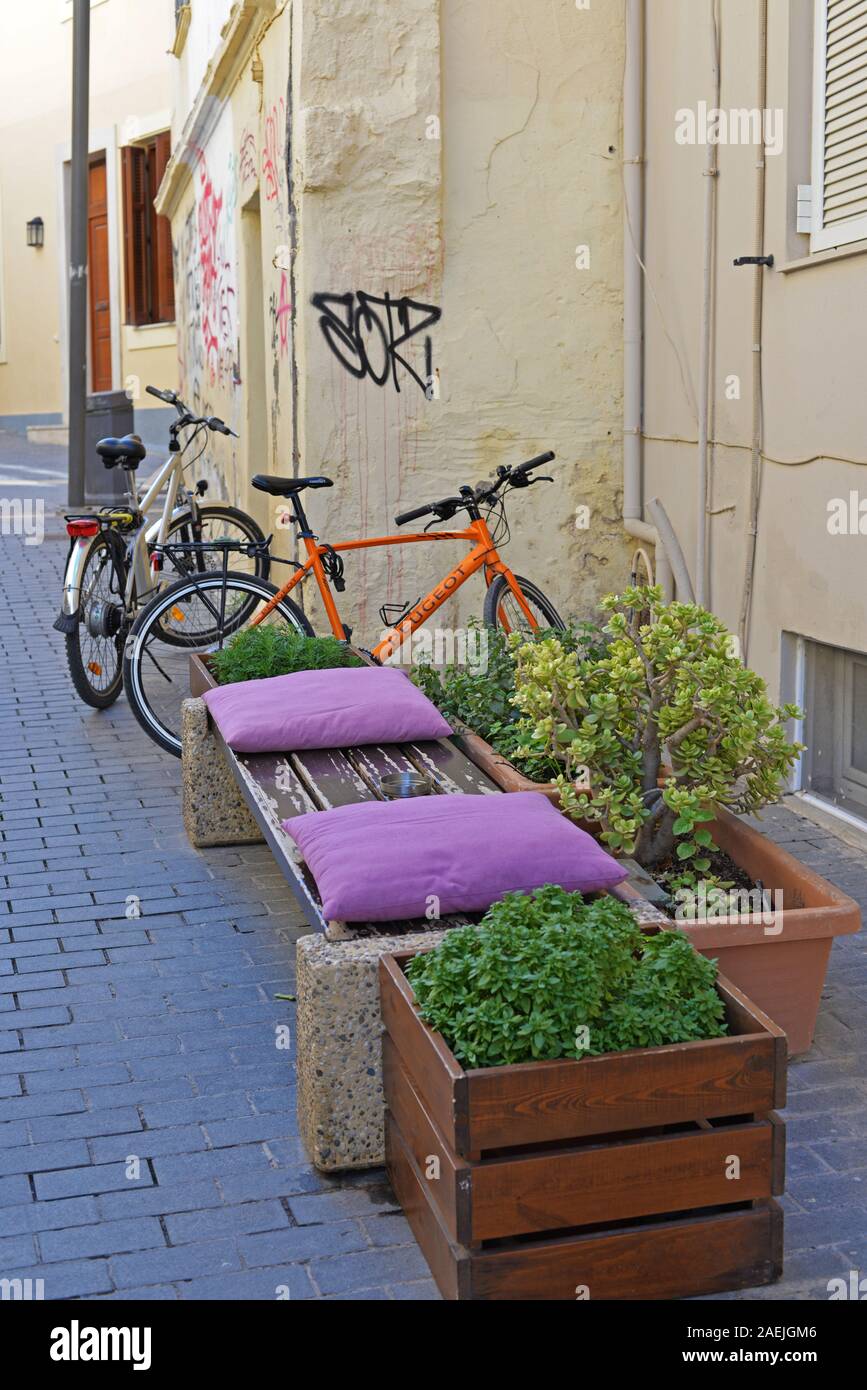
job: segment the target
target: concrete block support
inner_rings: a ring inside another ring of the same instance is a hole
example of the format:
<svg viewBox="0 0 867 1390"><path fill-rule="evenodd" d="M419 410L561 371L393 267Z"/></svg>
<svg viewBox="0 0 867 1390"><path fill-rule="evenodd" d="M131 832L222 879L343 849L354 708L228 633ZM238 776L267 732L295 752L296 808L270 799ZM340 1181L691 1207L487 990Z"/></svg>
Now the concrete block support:
<svg viewBox="0 0 867 1390"><path fill-rule="evenodd" d="M262 842L264 837L248 809L209 726L206 705L202 699L187 699L182 706L182 807L185 830L192 844L198 848L212 846Z"/></svg>
<svg viewBox="0 0 867 1390"><path fill-rule="evenodd" d="M303 1141L315 1166L322 1171L372 1167L384 1164L384 1104L381 1063L382 1026L377 962L384 953L434 945L444 936L443 930L390 937L371 937L348 942L331 942L319 935L302 937L296 944L298 1125Z"/></svg>

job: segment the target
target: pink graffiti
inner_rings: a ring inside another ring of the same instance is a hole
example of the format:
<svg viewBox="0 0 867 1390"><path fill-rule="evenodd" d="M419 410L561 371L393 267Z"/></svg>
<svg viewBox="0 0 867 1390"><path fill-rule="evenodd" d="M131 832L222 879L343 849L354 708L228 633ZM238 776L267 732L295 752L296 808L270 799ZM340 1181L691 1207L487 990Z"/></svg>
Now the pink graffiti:
<svg viewBox="0 0 867 1390"><path fill-rule="evenodd" d="M282 179L281 175L282 153L281 148L283 131L285 127L285 101L281 98L279 104L274 104L265 120L265 142L262 153L262 171L265 184L266 201L279 202Z"/></svg>
<svg viewBox="0 0 867 1390"><path fill-rule="evenodd" d="M234 290L230 283L231 266L224 249L221 222L224 199L214 189L204 156L200 163L200 195L198 203L198 247L201 282L201 325L204 354L211 382L223 377L226 364L226 347L231 357L232 337L232 306Z"/></svg>

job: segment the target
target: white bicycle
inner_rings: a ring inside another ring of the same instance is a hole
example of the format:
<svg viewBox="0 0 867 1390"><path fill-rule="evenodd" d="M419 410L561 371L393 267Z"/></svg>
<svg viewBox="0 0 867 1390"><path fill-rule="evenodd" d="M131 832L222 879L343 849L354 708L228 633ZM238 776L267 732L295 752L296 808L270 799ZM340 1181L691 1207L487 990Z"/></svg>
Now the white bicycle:
<svg viewBox="0 0 867 1390"><path fill-rule="evenodd" d="M270 565L266 537L256 521L241 510L220 502L202 503L208 484L201 480L188 490L183 475L203 453L209 431L238 437L219 417L196 417L175 392L148 386L146 391L176 408L178 418L170 425L169 458L139 494L134 473L147 454L139 436L102 439L96 447L106 468L123 467L128 479L127 504L68 515L66 519L70 540L60 614L53 627L64 634L71 680L81 700L96 708L107 708L118 698L123 687L123 658L126 638L135 616L170 584L223 566L223 543L232 542L246 555L251 576L265 583ZM163 617L158 637L167 654L175 647L186 664L191 636L190 614L179 608ZM148 523L147 514L165 488L165 495L160 520ZM200 438L203 447L184 462L184 456Z"/></svg>

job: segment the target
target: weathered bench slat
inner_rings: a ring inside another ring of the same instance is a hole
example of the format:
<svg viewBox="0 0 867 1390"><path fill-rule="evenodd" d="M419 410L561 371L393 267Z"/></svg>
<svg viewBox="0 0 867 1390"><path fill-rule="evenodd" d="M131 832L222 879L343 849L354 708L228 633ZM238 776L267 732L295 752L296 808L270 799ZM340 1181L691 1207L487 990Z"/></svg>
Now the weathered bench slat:
<svg viewBox="0 0 867 1390"><path fill-rule="evenodd" d="M416 767L434 780L441 792L452 794L456 793L473 794L501 794L501 789L448 739L403 745L406 754Z"/></svg>
<svg viewBox="0 0 867 1390"><path fill-rule="evenodd" d="M310 750L291 754L292 765L312 798L315 809L324 810L374 799L374 792L357 770L344 751L336 750Z"/></svg>

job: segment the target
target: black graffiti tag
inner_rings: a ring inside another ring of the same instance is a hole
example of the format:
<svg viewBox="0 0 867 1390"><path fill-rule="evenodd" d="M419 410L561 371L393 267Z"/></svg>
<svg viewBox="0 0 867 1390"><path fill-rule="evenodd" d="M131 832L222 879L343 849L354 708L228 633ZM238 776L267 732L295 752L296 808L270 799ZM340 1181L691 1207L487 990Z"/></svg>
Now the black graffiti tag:
<svg viewBox="0 0 867 1390"><path fill-rule="evenodd" d="M398 351L404 344L438 322L442 312L440 308L403 297L393 300L388 292L379 297L356 291L343 294L317 293L312 296L312 306L320 312L319 325L331 351L350 374L359 379L369 376L381 388L391 376L396 391L400 392L398 366L402 367L427 395L433 378L432 341L428 334L424 339L424 377L420 376L410 362Z"/></svg>

